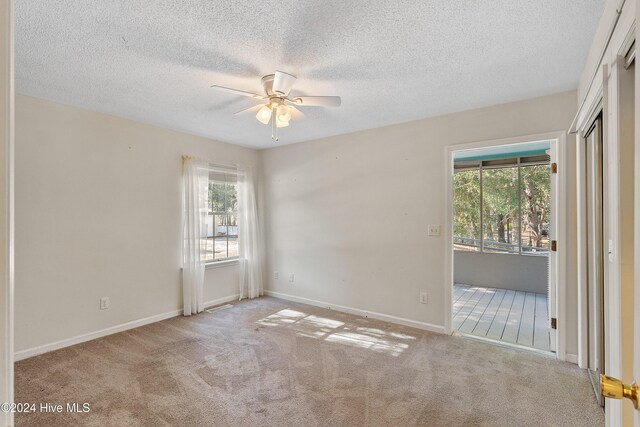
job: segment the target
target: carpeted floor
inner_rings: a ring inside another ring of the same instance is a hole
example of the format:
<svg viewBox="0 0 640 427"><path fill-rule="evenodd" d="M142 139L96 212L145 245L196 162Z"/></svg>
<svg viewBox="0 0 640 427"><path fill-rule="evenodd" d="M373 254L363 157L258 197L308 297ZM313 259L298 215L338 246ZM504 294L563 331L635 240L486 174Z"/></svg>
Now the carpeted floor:
<svg viewBox="0 0 640 427"><path fill-rule="evenodd" d="M573 364L559 362L548 357L437 334L264 296L211 314L206 312L189 318L178 317L36 357L16 363L16 402L90 403L90 413L17 414L16 426L396 426L604 426L603 413L596 404L587 375Z"/></svg>

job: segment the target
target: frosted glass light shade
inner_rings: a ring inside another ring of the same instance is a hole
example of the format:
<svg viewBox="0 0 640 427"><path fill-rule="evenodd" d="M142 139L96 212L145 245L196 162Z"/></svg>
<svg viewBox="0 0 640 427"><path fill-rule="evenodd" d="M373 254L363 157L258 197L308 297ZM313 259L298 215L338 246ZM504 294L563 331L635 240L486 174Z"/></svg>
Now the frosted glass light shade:
<svg viewBox="0 0 640 427"><path fill-rule="evenodd" d="M271 107L268 105L264 105L258 112L256 115L257 120L266 125L270 122L272 111Z"/></svg>
<svg viewBox="0 0 640 427"><path fill-rule="evenodd" d="M289 107L285 105L279 105L276 111L277 119L278 121L287 122L290 120L291 116Z"/></svg>

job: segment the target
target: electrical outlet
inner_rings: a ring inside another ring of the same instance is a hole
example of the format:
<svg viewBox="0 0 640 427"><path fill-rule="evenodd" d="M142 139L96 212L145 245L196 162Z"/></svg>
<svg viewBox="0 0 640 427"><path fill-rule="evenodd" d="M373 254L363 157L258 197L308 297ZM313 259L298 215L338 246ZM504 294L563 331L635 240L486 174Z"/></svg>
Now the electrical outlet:
<svg viewBox="0 0 640 427"><path fill-rule="evenodd" d="M289 276L289 282L292 283L294 282L294 273L291 273Z"/></svg>
<svg viewBox="0 0 640 427"><path fill-rule="evenodd" d="M278 280L279 278L279 273L278 271L274 271L273 276L274 280Z"/></svg>
<svg viewBox="0 0 640 427"><path fill-rule="evenodd" d="M100 309L103 310L108 309L109 307L109 298L107 297L102 297L100 300Z"/></svg>
<svg viewBox="0 0 640 427"><path fill-rule="evenodd" d="M424 292L420 292L419 297L419 299L420 303L425 304L429 303L428 302L428 293Z"/></svg>
<svg viewBox="0 0 640 427"><path fill-rule="evenodd" d="M428 236L440 236L440 225L434 225L430 224L429 226L428 224Z"/></svg>

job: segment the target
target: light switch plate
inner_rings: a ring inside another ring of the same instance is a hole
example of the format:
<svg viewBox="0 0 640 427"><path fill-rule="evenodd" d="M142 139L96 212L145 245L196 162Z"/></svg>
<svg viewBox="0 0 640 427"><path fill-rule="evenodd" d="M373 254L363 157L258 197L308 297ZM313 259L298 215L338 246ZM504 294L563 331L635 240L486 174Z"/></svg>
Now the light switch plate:
<svg viewBox="0 0 640 427"><path fill-rule="evenodd" d="M428 304L428 293L426 292L420 292L419 299L420 303L424 304Z"/></svg>
<svg viewBox="0 0 640 427"><path fill-rule="evenodd" d="M431 224L429 225L428 226L428 235L431 236L440 236L441 232L440 231L440 225L435 225Z"/></svg>

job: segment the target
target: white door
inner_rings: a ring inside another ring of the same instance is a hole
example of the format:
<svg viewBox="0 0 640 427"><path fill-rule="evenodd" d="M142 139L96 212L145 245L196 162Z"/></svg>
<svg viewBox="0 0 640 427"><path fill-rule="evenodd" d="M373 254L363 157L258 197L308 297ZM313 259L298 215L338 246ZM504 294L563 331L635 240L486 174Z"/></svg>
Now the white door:
<svg viewBox="0 0 640 427"><path fill-rule="evenodd" d="M604 272L603 221L603 175L602 116L598 116L594 122L585 139L586 205L586 225L587 273L586 278L588 345L588 369L599 403L603 404L599 391L600 387L599 382L600 374L604 373Z"/></svg>
<svg viewBox="0 0 640 427"><path fill-rule="evenodd" d="M580 155L579 160L582 178L580 208L584 213L579 229L580 236L583 240L583 252L580 256L585 267L584 272L580 285L585 304L585 320L586 355L583 367L587 368L598 402L602 405L604 401L601 397L599 379L604 370L604 263L603 256L604 252L603 239L603 150L602 127L602 114L598 114L589 127L584 137L580 143L579 151Z"/></svg>

